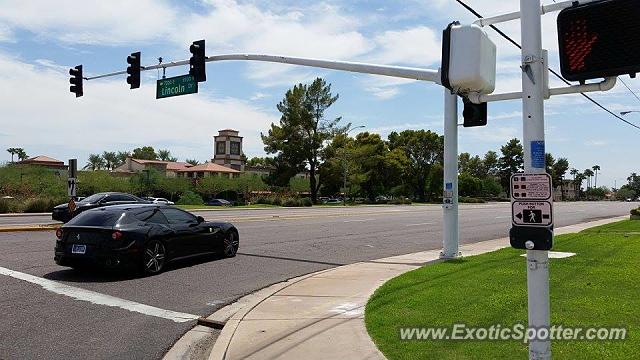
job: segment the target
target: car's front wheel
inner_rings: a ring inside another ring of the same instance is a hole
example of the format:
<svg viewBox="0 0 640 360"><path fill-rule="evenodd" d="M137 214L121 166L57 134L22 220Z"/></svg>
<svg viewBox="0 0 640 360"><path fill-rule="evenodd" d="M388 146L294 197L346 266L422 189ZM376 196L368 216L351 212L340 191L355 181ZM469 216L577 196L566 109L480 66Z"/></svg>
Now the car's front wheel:
<svg viewBox="0 0 640 360"><path fill-rule="evenodd" d="M229 231L224 240L223 245L223 251L225 257L234 257L237 253L239 246L239 237L237 232L233 231Z"/></svg>
<svg viewBox="0 0 640 360"><path fill-rule="evenodd" d="M166 249L164 245L161 241L155 240L151 240L145 245L142 260L142 269L144 274L149 275L154 275L159 273L163 270L166 260Z"/></svg>

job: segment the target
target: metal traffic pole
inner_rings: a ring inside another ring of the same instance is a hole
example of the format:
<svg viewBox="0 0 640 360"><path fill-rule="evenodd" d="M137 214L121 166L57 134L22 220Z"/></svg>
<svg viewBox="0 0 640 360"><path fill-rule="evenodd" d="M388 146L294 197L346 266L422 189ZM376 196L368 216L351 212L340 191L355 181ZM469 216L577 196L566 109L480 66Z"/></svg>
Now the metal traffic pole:
<svg viewBox="0 0 640 360"><path fill-rule="evenodd" d="M544 117L544 95L543 88L544 71L541 32L540 0L520 0L521 23L522 61L523 138L524 158L524 172L531 174L545 174ZM548 250L527 250L527 279L529 328L550 328L549 270ZM548 336L545 340L532 339L529 344L529 359L551 359L551 344Z"/></svg>
<svg viewBox="0 0 640 360"><path fill-rule="evenodd" d="M444 87L444 181L443 204L443 249L439 257L446 259L451 259L459 256L459 236L458 203L458 121L457 111L458 95L450 93L452 91Z"/></svg>

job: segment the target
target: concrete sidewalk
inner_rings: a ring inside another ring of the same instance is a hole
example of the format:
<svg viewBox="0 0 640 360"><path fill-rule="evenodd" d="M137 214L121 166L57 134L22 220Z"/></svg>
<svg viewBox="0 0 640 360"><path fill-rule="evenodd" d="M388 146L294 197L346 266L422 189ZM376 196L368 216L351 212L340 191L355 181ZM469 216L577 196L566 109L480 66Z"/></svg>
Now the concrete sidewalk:
<svg viewBox="0 0 640 360"><path fill-rule="evenodd" d="M429 263L439 261L439 249L357 263L318 272L277 284L250 295L214 314L208 318L227 322L215 343L208 359L384 359L367 333L364 322L364 308L368 299L378 287L391 278ZM509 246L508 237L461 246L463 256L471 256L493 251ZM178 353L188 351L190 339L197 339L207 332L204 327L198 326L184 336L164 358L175 358ZM556 229L554 234L577 232L587 228L629 218L625 216L574 225Z"/></svg>

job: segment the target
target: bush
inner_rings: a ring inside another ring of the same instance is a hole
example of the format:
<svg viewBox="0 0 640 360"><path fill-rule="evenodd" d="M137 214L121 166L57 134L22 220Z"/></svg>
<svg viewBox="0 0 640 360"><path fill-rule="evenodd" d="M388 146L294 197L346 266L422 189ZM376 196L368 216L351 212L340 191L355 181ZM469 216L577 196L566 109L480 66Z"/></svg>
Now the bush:
<svg viewBox="0 0 640 360"><path fill-rule="evenodd" d="M288 197L289 198L285 198L282 202L282 206L287 207L299 207L302 205L300 200L296 198Z"/></svg>
<svg viewBox="0 0 640 360"><path fill-rule="evenodd" d="M459 197L459 202L462 203L484 203L486 202L482 199L471 197L470 197L463 196Z"/></svg>
<svg viewBox="0 0 640 360"><path fill-rule="evenodd" d="M397 205L401 205L405 204L407 205L412 204L412 200L408 198L395 198L397 199L393 199L388 202L390 204Z"/></svg>
<svg viewBox="0 0 640 360"><path fill-rule="evenodd" d="M38 213L51 212L56 205L58 205L58 202L56 202L52 199L48 198L33 198L35 199L30 199L26 201L24 208L24 213Z"/></svg>
<svg viewBox="0 0 640 360"><path fill-rule="evenodd" d="M630 213L631 215L640 216L640 207L635 209L630 210Z"/></svg>
<svg viewBox="0 0 640 360"><path fill-rule="evenodd" d="M281 206L282 206L282 199L279 197L271 197L269 200L272 205Z"/></svg>
<svg viewBox="0 0 640 360"><path fill-rule="evenodd" d="M0 213L9 213L10 211L10 206L8 201L4 199L0 199Z"/></svg>
<svg viewBox="0 0 640 360"><path fill-rule="evenodd" d="M309 198L303 198L301 201L301 205L307 207L311 207L313 204L312 200Z"/></svg>
<svg viewBox="0 0 640 360"><path fill-rule="evenodd" d="M180 198L176 203L176 204L181 205L203 205L203 199L197 194L191 191L186 191Z"/></svg>

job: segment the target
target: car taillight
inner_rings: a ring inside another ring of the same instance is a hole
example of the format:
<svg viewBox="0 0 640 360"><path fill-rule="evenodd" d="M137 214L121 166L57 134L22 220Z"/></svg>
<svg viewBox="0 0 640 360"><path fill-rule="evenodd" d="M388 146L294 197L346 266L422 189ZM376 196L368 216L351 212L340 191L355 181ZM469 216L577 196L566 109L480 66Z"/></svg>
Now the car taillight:
<svg viewBox="0 0 640 360"><path fill-rule="evenodd" d="M116 231L112 233L112 237L114 240L118 240L124 235L121 232L117 231Z"/></svg>
<svg viewBox="0 0 640 360"><path fill-rule="evenodd" d="M61 228L57 228L56 231L56 237L60 240L62 240L63 234L62 230Z"/></svg>

